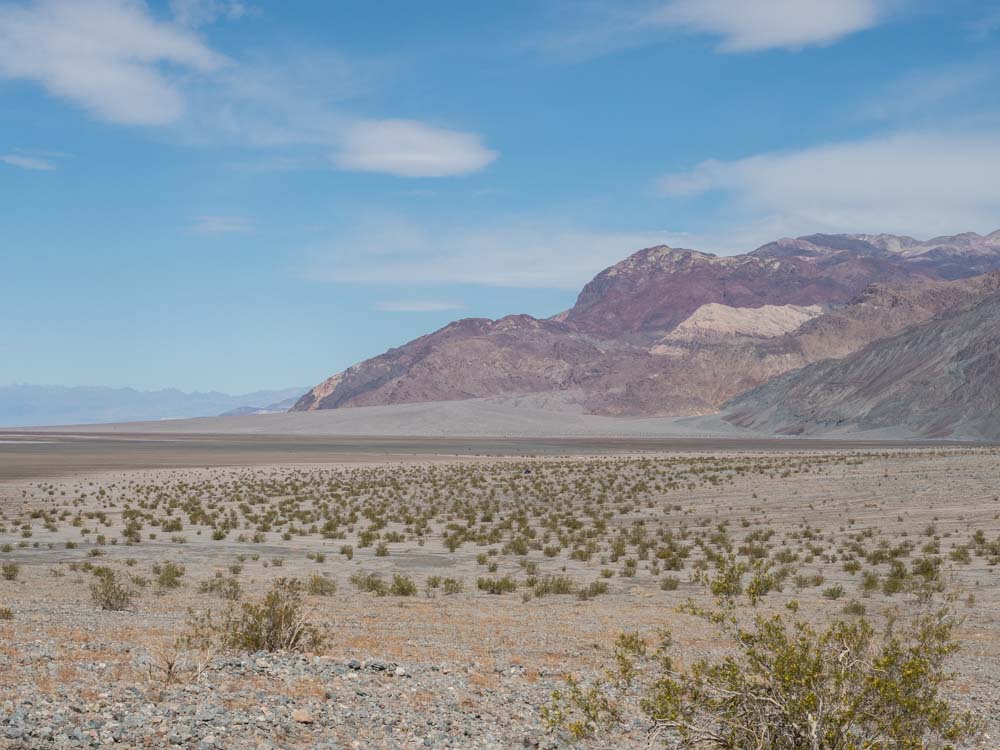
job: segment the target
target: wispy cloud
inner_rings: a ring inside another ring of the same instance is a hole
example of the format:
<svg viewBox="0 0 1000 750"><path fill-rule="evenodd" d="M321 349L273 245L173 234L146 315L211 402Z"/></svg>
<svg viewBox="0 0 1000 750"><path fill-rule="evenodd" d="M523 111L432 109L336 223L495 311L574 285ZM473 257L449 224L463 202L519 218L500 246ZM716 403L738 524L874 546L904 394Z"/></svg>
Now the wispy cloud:
<svg viewBox="0 0 1000 750"><path fill-rule="evenodd" d="M37 0L29 5L11 4L0 7L0 77L31 80L40 84L53 96L67 98L106 121L134 125L160 125L177 121L184 112L184 95L171 69L205 73L217 70L225 64L225 58L209 49L197 36L178 27L153 19L142 4L123 0L92 0L84 4L73 0Z"/></svg>
<svg viewBox="0 0 1000 750"><path fill-rule="evenodd" d="M247 233L253 230L253 222L248 218L236 216L201 216L195 218L191 226L193 231L203 234Z"/></svg>
<svg viewBox="0 0 1000 750"><path fill-rule="evenodd" d="M498 154L484 146L480 137L474 134L432 127L418 121L406 120L361 121L349 128L335 157L336 165L348 170L389 173L409 177L436 177L465 174L480 170L495 160Z"/></svg>
<svg viewBox="0 0 1000 750"><path fill-rule="evenodd" d="M939 118L942 104L964 99L973 102L979 98L984 86L999 77L997 58L991 57L948 65L912 71L892 83L876 97L861 106L860 111L862 118L878 119L911 118L916 115L929 114Z"/></svg>
<svg viewBox="0 0 1000 750"><path fill-rule="evenodd" d="M221 19L232 20L238 20L250 14L255 14L259 12L255 7L239 0L170 0L170 7L176 21L183 26L198 27L213 23Z"/></svg>
<svg viewBox="0 0 1000 750"><path fill-rule="evenodd" d="M675 198L718 192L723 214L792 234L819 231L885 231L930 236L964 230L993 231L1000 225L1000 184L994 177L1000 170L1000 134L995 130L979 132L899 133L781 153L767 153L733 161L706 160L688 172L668 174L658 183L664 194Z"/></svg>
<svg viewBox="0 0 1000 750"><path fill-rule="evenodd" d="M55 163L49 159L13 153L0 156L0 161L8 165L28 170L39 171L52 171L56 169Z"/></svg>
<svg viewBox="0 0 1000 750"><path fill-rule="evenodd" d="M986 9L981 16L969 24L973 37L977 39L983 39L1000 30L1000 5L996 5Z"/></svg>
<svg viewBox="0 0 1000 750"><path fill-rule="evenodd" d="M376 309L388 312L432 312L458 310L465 309L465 305L460 302L436 300L396 300L394 301L381 301L376 304Z"/></svg>
<svg viewBox="0 0 1000 750"><path fill-rule="evenodd" d="M452 127L413 120L371 118L346 109L343 100L358 92L356 67L335 54L294 54L260 63L228 57L210 48L197 28L223 18L235 20L252 14L254 7L238 0L172 0L173 23L155 17L144 2L133 0L36 0L24 4L0 4L0 78L34 81L52 96L70 101L104 121L122 125L168 127L179 138L192 143L238 145L293 162L408 177L443 177L463 175L485 168L498 154L484 145L481 135ZM300 154L275 153L292 148L310 152L307 160Z"/></svg>
<svg viewBox="0 0 1000 750"><path fill-rule="evenodd" d="M829 45L847 36L873 27L884 21L895 7L905 0L726 0L671 0L628 5L609 3L571 5L580 15L558 31L545 37L542 46L551 52L572 57L589 57L620 49L663 40L664 34L681 33L708 35L718 39L718 51L725 53L743 53L775 49L798 50L806 47Z"/></svg>
<svg viewBox="0 0 1000 750"><path fill-rule="evenodd" d="M749 52L770 49L797 49L810 46L831 44L848 35L873 27L884 19L891 4L891 0L745 0L674 0L652 11L648 17L650 23L720 37L719 50L725 52Z"/></svg>
<svg viewBox="0 0 1000 750"><path fill-rule="evenodd" d="M314 257L302 272L309 278L342 282L421 285L455 283L522 288L552 288L577 289L596 273L641 248L661 244L684 244L690 239L681 234L660 231L638 232L603 232L551 224L540 220L509 219L484 226L439 225L397 216L379 216L363 222L347 235L335 239L312 253Z"/></svg>

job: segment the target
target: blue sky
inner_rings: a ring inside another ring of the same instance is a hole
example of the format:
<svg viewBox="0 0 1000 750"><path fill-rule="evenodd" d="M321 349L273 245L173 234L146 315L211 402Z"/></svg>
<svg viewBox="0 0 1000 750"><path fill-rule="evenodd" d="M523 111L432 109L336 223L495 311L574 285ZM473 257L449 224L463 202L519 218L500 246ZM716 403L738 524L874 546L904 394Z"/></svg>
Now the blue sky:
<svg viewBox="0 0 1000 750"><path fill-rule="evenodd" d="M580 286L597 272L643 246L664 243L726 254L747 251L773 238L822 231L896 232L921 236L1000 229L1000 3L983 0L723 0L432 2L271 2L267 0L0 0L0 261L0 382L238 391L312 384L353 363L463 316L551 315L571 305Z"/></svg>

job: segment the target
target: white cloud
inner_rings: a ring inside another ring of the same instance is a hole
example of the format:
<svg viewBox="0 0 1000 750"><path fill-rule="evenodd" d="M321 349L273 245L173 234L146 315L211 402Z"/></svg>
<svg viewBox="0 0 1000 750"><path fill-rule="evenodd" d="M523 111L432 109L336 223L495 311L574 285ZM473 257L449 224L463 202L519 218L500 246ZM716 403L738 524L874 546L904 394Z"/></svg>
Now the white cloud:
<svg viewBox="0 0 1000 750"><path fill-rule="evenodd" d="M665 33L704 34L719 38L719 52L742 53L773 49L797 50L805 47L829 45L851 34L871 28L884 21L896 7L904 5L908 0L669 0L628 4L601 1L562 6L573 9L575 22L560 18L560 31L542 35L538 43L544 51L568 58L587 58L631 47L662 41Z"/></svg>
<svg viewBox="0 0 1000 750"><path fill-rule="evenodd" d="M341 145L334 158L337 165L348 170L386 173L409 177L440 177L466 174L480 170L496 159L498 154L484 146L479 136L469 133L432 127L415 120L386 119L361 121L351 126L344 135Z"/></svg>
<svg viewBox="0 0 1000 750"><path fill-rule="evenodd" d="M192 229L198 233L209 234L244 233L252 231L253 225L250 219L237 216L202 216L194 218Z"/></svg>
<svg viewBox="0 0 1000 750"><path fill-rule="evenodd" d="M809 46L830 44L848 35L873 27L884 18L891 5L890 0L673 0L649 12L648 19L649 24L681 28L694 33L705 33L721 37L720 52L747 52L778 48L795 49Z"/></svg>
<svg viewBox="0 0 1000 750"><path fill-rule="evenodd" d="M51 160L37 157L15 154L5 154L0 157L0 162L16 167L28 170L41 171L52 171L56 169L56 165Z"/></svg>
<svg viewBox="0 0 1000 750"><path fill-rule="evenodd" d="M1000 133L993 130L979 133L902 133L822 146L792 152L763 154L734 161L705 161L688 172L665 175L658 184L665 195L679 197L720 191L725 214L790 234L819 231L892 232L929 236L968 230L988 232L1000 225Z"/></svg>
<svg viewBox="0 0 1000 750"><path fill-rule="evenodd" d="M316 253L317 257L303 272L312 279L359 283L438 284L454 283L523 288L552 288L577 289L600 271L639 249L660 244L688 246L689 236L667 232L601 232L569 227L555 228L515 219L489 226L463 227L433 225L390 216L380 216L364 222L348 235L327 244Z"/></svg>
<svg viewBox="0 0 1000 750"><path fill-rule="evenodd" d="M41 84L51 95L72 100L106 121L132 125L160 125L178 120L184 111L184 95L166 67L171 66L202 72L215 71L224 64L224 58L207 48L195 35L150 17L143 4L129 0L91 0L85 4L74 0L38 0L27 5L11 4L0 7L0 77L30 80Z"/></svg>
<svg viewBox="0 0 1000 750"><path fill-rule="evenodd" d="M432 312L458 310L465 309L465 305L460 302L437 300L393 300L377 302L376 307L379 311L394 312Z"/></svg>
<svg viewBox="0 0 1000 750"><path fill-rule="evenodd" d="M282 163L334 164L346 170L375 172L408 177L441 177L466 174L481 169L498 157L475 133L433 126L416 120L370 119L343 110L343 100L360 92L365 83L356 66L336 55L293 52L254 63L229 59L209 48L193 27L254 12L254 7L239 0L172 0L175 24L156 19L142 0L36 0L21 4L0 4L0 78L27 80L40 84L50 94L82 106L100 119L124 125L171 126L171 133L188 142L203 145L223 144L268 151L299 149L310 153L282 154Z"/></svg>

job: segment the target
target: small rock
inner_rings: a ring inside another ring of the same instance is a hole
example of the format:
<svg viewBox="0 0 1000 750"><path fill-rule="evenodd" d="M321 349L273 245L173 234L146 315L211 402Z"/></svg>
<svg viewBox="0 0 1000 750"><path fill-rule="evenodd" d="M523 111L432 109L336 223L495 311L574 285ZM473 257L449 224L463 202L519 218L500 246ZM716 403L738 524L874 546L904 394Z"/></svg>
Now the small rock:
<svg viewBox="0 0 1000 750"><path fill-rule="evenodd" d="M314 720L310 712L304 709L293 709L291 716L292 720L299 723L310 724L314 722Z"/></svg>

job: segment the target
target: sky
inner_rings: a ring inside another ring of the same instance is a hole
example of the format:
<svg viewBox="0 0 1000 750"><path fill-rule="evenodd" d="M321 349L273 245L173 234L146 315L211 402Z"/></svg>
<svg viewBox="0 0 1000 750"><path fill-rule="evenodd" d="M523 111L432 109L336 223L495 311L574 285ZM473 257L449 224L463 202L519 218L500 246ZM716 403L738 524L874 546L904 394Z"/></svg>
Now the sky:
<svg viewBox="0 0 1000 750"><path fill-rule="evenodd" d="M724 254L747 252L772 239L818 232L891 232L920 237L1000 229L1000 1L984 0L549 0L488 2L387 0L0 0L0 384L102 385L236 392L310 384L460 317L550 316L572 305L581 286L598 272L643 247L662 244Z"/></svg>

